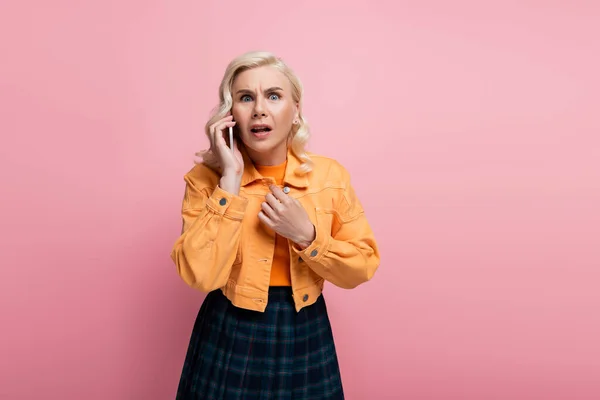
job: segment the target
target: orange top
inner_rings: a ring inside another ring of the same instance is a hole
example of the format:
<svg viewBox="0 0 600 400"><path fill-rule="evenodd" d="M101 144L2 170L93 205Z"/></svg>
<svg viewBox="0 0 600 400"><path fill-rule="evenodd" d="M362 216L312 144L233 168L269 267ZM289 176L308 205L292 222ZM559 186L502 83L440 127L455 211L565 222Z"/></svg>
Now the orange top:
<svg viewBox="0 0 600 400"><path fill-rule="evenodd" d="M291 286L291 281L290 260L288 240L286 238L276 234L274 252L271 270L270 282L270 286ZM277 185L281 186L283 183L287 161L279 165L271 166L265 166L255 165L258 172L264 177L270 177L274 179Z"/></svg>

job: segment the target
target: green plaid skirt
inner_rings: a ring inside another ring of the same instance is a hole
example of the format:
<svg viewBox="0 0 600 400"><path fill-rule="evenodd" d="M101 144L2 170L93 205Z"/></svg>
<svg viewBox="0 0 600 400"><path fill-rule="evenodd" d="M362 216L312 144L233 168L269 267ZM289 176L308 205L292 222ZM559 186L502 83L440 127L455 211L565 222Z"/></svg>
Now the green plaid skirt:
<svg viewBox="0 0 600 400"><path fill-rule="evenodd" d="M269 302L264 313L242 309L233 306L220 290L209 293L201 307L194 327L183 368L176 398L180 400L268 400L295 400L344 399L339 366L330 323L324 299L322 294L316 303L297 312L293 305L291 287L271 287L269 291Z"/></svg>

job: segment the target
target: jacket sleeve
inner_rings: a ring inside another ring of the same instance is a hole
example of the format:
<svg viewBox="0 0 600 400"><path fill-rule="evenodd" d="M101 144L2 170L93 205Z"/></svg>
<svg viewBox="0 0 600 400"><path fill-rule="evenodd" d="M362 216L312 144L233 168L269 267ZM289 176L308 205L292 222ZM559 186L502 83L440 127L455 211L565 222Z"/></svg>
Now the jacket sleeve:
<svg viewBox="0 0 600 400"><path fill-rule="evenodd" d="M379 266L380 256L375 238L362 206L350 182L350 177L346 170L342 168L343 178L345 187L333 210L317 210L315 227L316 235L315 240L305 249L301 250L294 245L294 250L307 264L313 271L338 287L349 289L354 288L372 278Z"/></svg>
<svg viewBox="0 0 600 400"><path fill-rule="evenodd" d="M171 257L177 267L177 271L181 278L190 286L205 292L210 292L226 285L235 259L241 236L242 223L248 200L225 191L218 186L200 189L189 174L185 177L186 185L182 208L182 217L183 221L182 232L173 247Z"/></svg>

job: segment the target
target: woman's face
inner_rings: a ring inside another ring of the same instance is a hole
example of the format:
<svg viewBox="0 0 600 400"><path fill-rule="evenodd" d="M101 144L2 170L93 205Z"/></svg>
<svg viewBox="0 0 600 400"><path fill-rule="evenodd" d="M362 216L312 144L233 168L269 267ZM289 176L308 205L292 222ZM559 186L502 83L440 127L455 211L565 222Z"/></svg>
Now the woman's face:
<svg viewBox="0 0 600 400"><path fill-rule="evenodd" d="M232 87L233 104L232 111L238 133L250 156L255 162L264 165L272 165L284 162L287 154L287 139L292 127L294 120L298 118L298 104L292 99L291 84L285 75L271 66L266 66L247 70L239 74L234 81Z"/></svg>

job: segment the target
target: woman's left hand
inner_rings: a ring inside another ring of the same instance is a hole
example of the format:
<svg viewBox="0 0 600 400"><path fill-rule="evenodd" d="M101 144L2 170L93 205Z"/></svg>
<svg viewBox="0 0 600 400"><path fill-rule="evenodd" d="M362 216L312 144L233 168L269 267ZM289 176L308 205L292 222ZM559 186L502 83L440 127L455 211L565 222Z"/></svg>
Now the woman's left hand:
<svg viewBox="0 0 600 400"><path fill-rule="evenodd" d="M299 247L303 249L309 246L315 240L315 228L304 209L298 200L287 195L281 189L274 185L270 186L271 193L267 194L266 201L262 203L262 209L258 215L260 221L280 235L292 241Z"/></svg>

